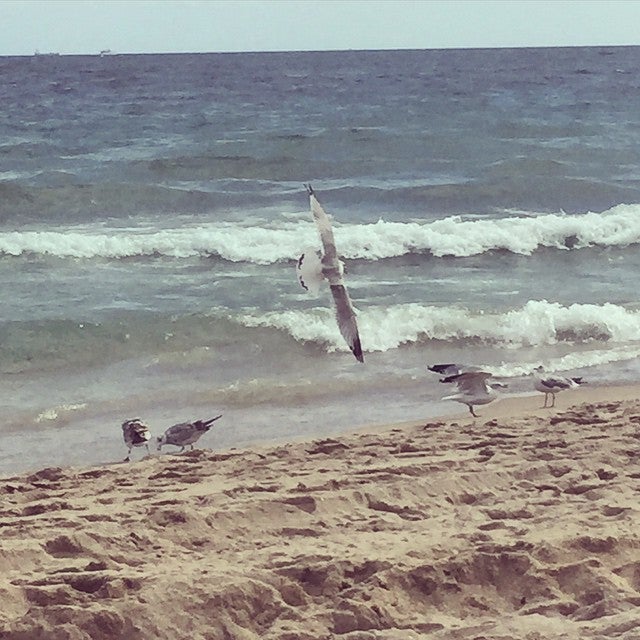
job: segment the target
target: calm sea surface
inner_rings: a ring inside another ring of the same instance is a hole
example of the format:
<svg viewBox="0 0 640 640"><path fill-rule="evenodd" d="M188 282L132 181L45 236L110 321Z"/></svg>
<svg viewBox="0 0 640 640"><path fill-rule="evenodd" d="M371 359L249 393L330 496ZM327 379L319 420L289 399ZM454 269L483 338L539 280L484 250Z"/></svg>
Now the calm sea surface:
<svg viewBox="0 0 640 640"><path fill-rule="evenodd" d="M113 461L126 455L119 424L126 418L143 417L157 435L173 422L225 413L217 428L202 439L202 446L220 448L268 441L323 436L373 423L420 419L461 409L440 399L449 392L425 366L446 360L481 365L508 379L510 393L530 392L533 366L584 376L595 384L640 380L640 151L640 47L299 53L5 57L0 59L0 401L3 414L0 474L46 466ZM355 361L338 333L328 292L312 298L297 283L294 266L300 252L319 245L303 183L311 182L332 220L365 350L364 366Z"/></svg>

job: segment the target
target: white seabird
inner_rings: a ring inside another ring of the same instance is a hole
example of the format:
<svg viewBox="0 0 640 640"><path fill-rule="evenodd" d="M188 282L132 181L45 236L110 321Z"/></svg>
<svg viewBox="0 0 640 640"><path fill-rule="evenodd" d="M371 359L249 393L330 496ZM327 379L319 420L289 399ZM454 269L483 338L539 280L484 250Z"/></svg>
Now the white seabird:
<svg viewBox="0 0 640 640"><path fill-rule="evenodd" d="M490 373L479 371L470 371L449 376L441 380L441 382L456 382L458 389L458 393L444 397L443 400L453 400L467 405L472 416L479 417L474 411L474 405L481 405L490 403L497 398L497 394L486 380L492 377Z"/></svg>
<svg viewBox="0 0 640 640"><path fill-rule="evenodd" d="M343 269L337 253L334 237L329 217L323 209L316 197L311 185L306 185L310 200L310 208L318 229L323 247L323 252L319 257L316 251L307 251L299 259L297 265L298 278L302 286L308 290L318 288L322 280L327 280L334 300L336 311L336 318L339 329L356 359L360 362L364 362L361 344L354 310L346 287L343 278Z"/></svg>
<svg viewBox="0 0 640 640"><path fill-rule="evenodd" d="M122 423L123 438L125 443L128 447L128 454L124 461L126 462L130 461L130 456L132 448L135 447L146 446L147 452L149 454L149 448L148 443L151 437L149 427L138 418L127 420Z"/></svg>
<svg viewBox="0 0 640 640"><path fill-rule="evenodd" d="M544 373L544 368L542 366L535 368L535 376L534 385L535 389L545 394L545 398L543 408L555 407L555 395L559 392L579 386L583 381L581 377L566 377L555 375L548 375ZM553 398L550 405L547 404L549 395Z"/></svg>
<svg viewBox="0 0 640 640"><path fill-rule="evenodd" d="M185 447L189 444L193 451L193 444L205 433L210 429L213 423L223 416L222 414L208 420L198 420L191 422L185 422L173 425L167 429L163 435L157 438L157 449L160 450L163 445L169 444L182 447L180 452L184 451Z"/></svg>

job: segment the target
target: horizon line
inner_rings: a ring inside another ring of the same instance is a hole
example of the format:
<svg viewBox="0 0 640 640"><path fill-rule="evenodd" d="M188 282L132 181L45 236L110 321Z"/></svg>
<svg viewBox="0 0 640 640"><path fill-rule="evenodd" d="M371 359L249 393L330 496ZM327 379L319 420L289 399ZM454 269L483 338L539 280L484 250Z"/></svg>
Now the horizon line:
<svg viewBox="0 0 640 640"><path fill-rule="evenodd" d="M68 52L46 51L41 52L37 49L32 53L0 53L0 57L52 57L87 56L108 57L122 55L185 55L208 54L254 54L287 53L333 53L399 51L438 51L461 50L490 50L513 49L558 49L581 48L624 48L639 47L640 44L604 44L568 44L548 45L544 44L532 45L485 45L463 46L417 47L386 47L364 48L359 47L314 49L258 49L236 50L181 50L159 51L117 51L109 49L104 49L93 52Z"/></svg>

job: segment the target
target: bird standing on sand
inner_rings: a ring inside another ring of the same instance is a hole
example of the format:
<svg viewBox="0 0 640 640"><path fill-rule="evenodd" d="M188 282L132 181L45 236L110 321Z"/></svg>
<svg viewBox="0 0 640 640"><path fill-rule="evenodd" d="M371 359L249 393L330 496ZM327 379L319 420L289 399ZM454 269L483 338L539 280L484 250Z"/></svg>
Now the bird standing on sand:
<svg viewBox="0 0 640 640"><path fill-rule="evenodd" d="M157 438L157 449L160 450L163 445L169 444L182 447L180 452L184 451L186 446L190 445L193 451L193 444L205 433L210 429L212 424L222 416L222 414L208 420L198 420L191 422L187 422L176 424L168 428L163 435Z"/></svg>
<svg viewBox="0 0 640 640"><path fill-rule="evenodd" d="M124 461L126 462L130 461L130 455L133 447L139 447L144 445L147 449L147 453L149 453L149 449L148 442L151 438L149 427L138 418L126 420L126 421L122 423L122 428L124 441L128 448L128 454Z"/></svg>
<svg viewBox="0 0 640 640"><path fill-rule="evenodd" d="M573 378L554 375L549 375L544 373L544 368L540 366L535 369L534 377L535 375L534 385L535 389L545 394L545 398L543 408L550 408L555 406L555 395L559 392L579 386L583 381L581 377L573 377ZM547 404L549 396L553 397L550 405Z"/></svg>
<svg viewBox="0 0 640 640"><path fill-rule="evenodd" d="M474 411L474 405L481 405L490 403L497 398L497 394L487 382L493 375L482 371L468 371L462 373L451 375L442 379L442 383L455 382L458 387L458 393L444 397L443 400L453 400L467 405L472 416L479 417Z"/></svg>
<svg viewBox="0 0 640 640"><path fill-rule="evenodd" d="M320 256L314 251L308 251L301 256L297 264L298 279L304 289L317 289L321 280L327 280L334 300L336 311L336 317L339 329L356 359L360 362L364 362L361 344L354 310L347 290L343 280L343 268L338 256L330 220L317 199L311 185L305 185L310 198L310 208L318 229L323 247L323 251Z"/></svg>

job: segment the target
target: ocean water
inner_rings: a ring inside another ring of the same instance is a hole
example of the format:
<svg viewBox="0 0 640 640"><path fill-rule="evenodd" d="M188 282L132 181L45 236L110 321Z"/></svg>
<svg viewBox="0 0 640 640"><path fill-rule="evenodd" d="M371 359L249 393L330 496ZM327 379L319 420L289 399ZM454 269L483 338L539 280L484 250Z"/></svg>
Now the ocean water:
<svg viewBox="0 0 640 640"><path fill-rule="evenodd" d="M0 57L0 405L3 411L0 474L53 465L106 462L125 458L120 423L131 416L144 418L158 435L173 422L225 413L201 445L220 448L328 435L372 424L424 419L460 410L426 365L451 361L483 366L506 379L509 393L530 393L532 368L541 365L603 384L640 380L640 296L638 289L640 226L640 47L481 50ZM296 282L295 261L305 249L320 246L303 185L310 181L332 220L360 330L366 363L357 363L338 334L328 291L310 297Z"/></svg>

